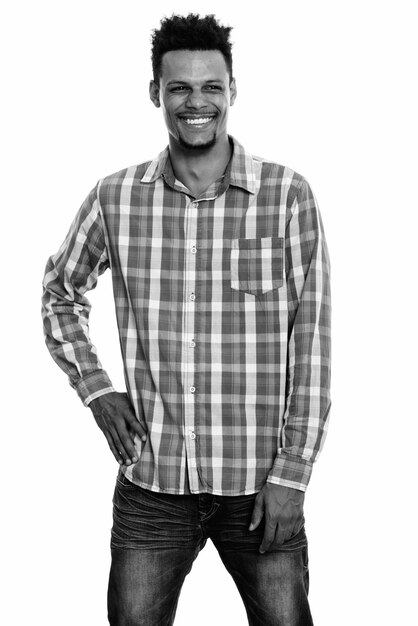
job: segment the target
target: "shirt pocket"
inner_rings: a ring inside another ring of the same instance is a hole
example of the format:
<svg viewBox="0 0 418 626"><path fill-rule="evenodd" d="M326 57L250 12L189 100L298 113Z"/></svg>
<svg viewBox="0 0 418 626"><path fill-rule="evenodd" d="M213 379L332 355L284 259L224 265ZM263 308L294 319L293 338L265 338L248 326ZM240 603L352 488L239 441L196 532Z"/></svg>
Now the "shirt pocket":
<svg viewBox="0 0 418 626"><path fill-rule="evenodd" d="M230 271L231 277L231 289L242 291L255 295L260 295L283 285L283 268L284 238L271 236L273 237L249 238L237 238L231 239Z"/></svg>

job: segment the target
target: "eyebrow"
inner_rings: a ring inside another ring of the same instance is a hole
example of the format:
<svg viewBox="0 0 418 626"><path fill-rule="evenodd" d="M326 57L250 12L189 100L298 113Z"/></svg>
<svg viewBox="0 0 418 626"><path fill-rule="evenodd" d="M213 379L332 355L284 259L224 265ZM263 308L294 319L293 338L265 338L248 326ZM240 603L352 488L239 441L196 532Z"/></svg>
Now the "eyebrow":
<svg viewBox="0 0 418 626"><path fill-rule="evenodd" d="M185 85L190 84L186 81L176 80L172 80L167 83L167 86L176 85ZM204 82L204 84L213 83L224 85L224 81L223 81L219 79L209 79Z"/></svg>

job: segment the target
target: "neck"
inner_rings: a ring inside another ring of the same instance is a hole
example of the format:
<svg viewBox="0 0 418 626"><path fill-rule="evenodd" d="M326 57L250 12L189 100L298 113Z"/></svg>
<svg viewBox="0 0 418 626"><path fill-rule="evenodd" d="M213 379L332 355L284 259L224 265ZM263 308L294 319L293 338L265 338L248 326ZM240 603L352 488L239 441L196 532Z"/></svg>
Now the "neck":
<svg viewBox="0 0 418 626"><path fill-rule="evenodd" d="M169 146L171 162L175 176L180 181L196 196L206 189L209 185L219 178L224 172L231 155L231 148L227 134L223 141L217 141L211 148L197 149L188 149L177 142L170 136L169 142Z"/></svg>

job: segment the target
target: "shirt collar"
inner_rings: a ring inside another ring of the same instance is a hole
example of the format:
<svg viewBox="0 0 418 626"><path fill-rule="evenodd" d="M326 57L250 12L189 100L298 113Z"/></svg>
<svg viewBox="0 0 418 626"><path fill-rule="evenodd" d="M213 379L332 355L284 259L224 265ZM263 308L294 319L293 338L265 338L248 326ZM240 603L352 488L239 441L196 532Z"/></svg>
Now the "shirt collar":
<svg viewBox="0 0 418 626"><path fill-rule="evenodd" d="M231 185L241 187L250 193L254 194L256 189L256 175L254 165L254 159L252 155L245 151L242 145L233 137L229 136L233 146L233 155L225 174L226 181ZM167 181L173 181L174 177L169 156L169 147L167 146L149 165L141 180L142 183L151 183L163 176Z"/></svg>

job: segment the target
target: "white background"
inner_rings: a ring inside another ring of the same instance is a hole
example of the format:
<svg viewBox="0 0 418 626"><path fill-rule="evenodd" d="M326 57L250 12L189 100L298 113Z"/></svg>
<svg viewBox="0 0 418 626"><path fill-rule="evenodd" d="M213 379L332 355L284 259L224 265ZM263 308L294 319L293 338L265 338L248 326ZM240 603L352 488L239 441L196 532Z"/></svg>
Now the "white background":
<svg viewBox="0 0 418 626"><path fill-rule="evenodd" d="M99 429L47 352L42 335L40 311L41 282L47 257L58 249L79 206L99 178L127 166L152 158L168 143L162 115L148 100L150 32L164 15L189 12L215 13L224 24L231 24L238 97L230 115L229 131L250 151L292 167L308 179L321 207L332 263L333 311L333 405L329 434L305 497L310 557L310 601L316 626L416 624L416 542L417 336L416 276L417 208L417 52L413 2L261 1L237 5L223 1L155 2L91 0L16 2L2 16L2 185L2 401L1 508L2 624L105 626L112 496L117 466ZM176 625L246 625L245 613L238 593L209 542L186 579L178 609ZM92 296L91 334L102 362L119 391L124 389L109 273L104 274Z"/></svg>

